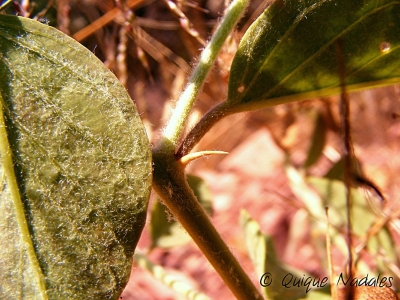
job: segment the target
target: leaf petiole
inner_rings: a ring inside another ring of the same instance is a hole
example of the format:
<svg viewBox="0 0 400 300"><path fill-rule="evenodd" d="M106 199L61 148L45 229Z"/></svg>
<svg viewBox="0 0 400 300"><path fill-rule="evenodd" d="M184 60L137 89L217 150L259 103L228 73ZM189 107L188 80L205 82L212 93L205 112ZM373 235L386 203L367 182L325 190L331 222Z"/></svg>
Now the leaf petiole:
<svg viewBox="0 0 400 300"><path fill-rule="evenodd" d="M170 152L174 152L188 117L191 109L215 60L225 41L238 21L242 16L250 0L234 0L227 9L224 17L222 21L219 25L210 41L202 52L202 53L199 59L199 63L194 70L184 90L178 100L175 109L164 130L160 142L159 149L164 149Z"/></svg>

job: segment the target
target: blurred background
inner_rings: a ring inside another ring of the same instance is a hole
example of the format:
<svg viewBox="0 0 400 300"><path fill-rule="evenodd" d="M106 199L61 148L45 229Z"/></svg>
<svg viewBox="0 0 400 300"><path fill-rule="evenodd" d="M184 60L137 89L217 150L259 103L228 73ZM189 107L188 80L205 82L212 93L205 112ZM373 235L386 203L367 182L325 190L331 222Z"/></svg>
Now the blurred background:
<svg viewBox="0 0 400 300"><path fill-rule="evenodd" d="M343 146L340 129L339 96L283 105L253 112L237 114L222 120L204 137L195 150L220 150L230 152L225 156L214 156L191 163L187 169L191 182L221 235L250 276L258 286L259 277L248 253L248 240L239 220L243 209L259 224L262 232L272 239L277 254L276 265L289 266L316 277L329 276L325 239L327 232L325 208L329 206L332 243L333 268L336 275L346 270L345 196L342 182L343 166L341 159ZM136 105L146 128L150 141L154 142L159 135L198 57L222 15L229 1L169 0L156 1L134 0L119 1L65 0L43 1L18 1L7 8L7 13L18 13L56 27L80 42L94 53L124 84ZM394 277L394 288L400 288L399 252L400 238L400 185L398 177L400 170L400 89L398 85L350 94L352 135L355 154L359 162L358 171L364 179L354 186L354 203L353 218L355 241L354 250L359 273L371 277L381 274ZM199 250L163 205L157 204L157 196L153 193L149 206L149 214L142 238L139 243L130 281L120 299L186 299L176 282L186 282L192 291L197 290L213 299L233 299L232 295ZM193 109L187 128L192 128L205 112L226 98L230 65L241 37L254 20L271 2L254 0L235 31L227 41ZM148 264L150 262L160 267L174 280L169 281Z"/></svg>

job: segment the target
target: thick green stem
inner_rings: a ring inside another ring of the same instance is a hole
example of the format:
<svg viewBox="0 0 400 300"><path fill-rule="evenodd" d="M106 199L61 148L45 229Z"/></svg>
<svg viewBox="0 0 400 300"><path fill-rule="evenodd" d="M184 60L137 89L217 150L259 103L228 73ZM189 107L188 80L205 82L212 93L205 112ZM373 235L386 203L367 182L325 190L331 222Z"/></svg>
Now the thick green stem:
<svg viewBox="0 0 400 300"><path fill-rule="evenodd" d="M197 66L195 69L179 99L171 117L166 127L163 132L160 147L164 148L171 147L175 150L174 148L177 144L182 133L191 109L216 58L226 39L236 24L243 14L250 0L234 0L228 8L222 21L216 30L209 43L202 52ZM168 150L172 152L172 148Z"/></svg>
<svg viewBox="0 0 400 300"><path fill-rule="evenodd" d="M227 285L231 290L237 299L263 299L260 293L250 280L216 230L206 213L197 200L187 183L184 172L184 167L176 158L173 154L168 153L156 148L153 152L154 169L153 174L153 187L174 216L183 226Z"/></svg>

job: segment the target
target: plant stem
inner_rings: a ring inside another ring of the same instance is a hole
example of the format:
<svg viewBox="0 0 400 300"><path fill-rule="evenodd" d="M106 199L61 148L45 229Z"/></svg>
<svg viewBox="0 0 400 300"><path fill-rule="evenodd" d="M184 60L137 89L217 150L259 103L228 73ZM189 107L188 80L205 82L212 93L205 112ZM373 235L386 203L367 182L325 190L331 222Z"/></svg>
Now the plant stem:
<svg viewBox="0 0 400 300"><path fill-rule="evenodd" d="M154 169L153 172L153 187L174 216L183 226L230 289L237 299L263 299L260 293L250 280L237 261L212 224L209 218L204 210L197 200L187 183L184 172L184 166L177 161L175 156L156 149L153 152Z"/></svg>
<svg viewBox="0 0 400 300"><path fill-rule="evenodd" d="M250 0L234 0L228 8L222 21L219 25L206 48L202 51L199 62L177 102L175 109L163 132L160 148L170 147L169 152L175 151L175 148L182 133L187 119L189 115L190 111L215 60L226 39L236 24L243 14Z"/></svg>
<svg viewBox="0 0 400 300"><path fill-rule="evenodd" d="M343 49L343 41L339 38L336 42L336 47L338 67L338 72L340 77L341 89L340 105L341 127L344 144L344 182L346 189L347 226L348 250L348 278L352 281L355 271L353 253L352 220L351 215L352 206L351 185L353 171L352 170L352 162L354 159L354 153L352 145L350 121L350 109L348 96L345 83L346 73ZM354 299L355 289L351 284L349 287L346 287L346 299L350 300Z"/></svg>
<svg viewBox="0 0 400 300"><path fill-rule="evenodd" d="M178 159L188 154L193 148L200 140L210 129L216 123L223 118L233 113L233 111L229 111L227 100L210 109L212 110L208 111L188 134L183 141L181 145L176 153L176 156Z"/></svg>
<svg viewBox="0 0 400 300"><path fill-rule="evenodd" d="M184 171L184 166L175 155L175 150L194 102L223 44L237 22L243 14L250 0L234 0L228 8L222 21L218 27L210 42L202 52L199 62L178 101L175 109L157 145L153 150L153 187L174 216L183 226L218 273L233 293L237 299L264 299L260 293L243 270L212 224L206 213L197 200L193 192L187 183ZM213 124L225 115L224 105L220 105L220 110L213 108L214 113L211 117L212 122L205 122L200 131L194 138L194 143L200 139Z"/></svg>

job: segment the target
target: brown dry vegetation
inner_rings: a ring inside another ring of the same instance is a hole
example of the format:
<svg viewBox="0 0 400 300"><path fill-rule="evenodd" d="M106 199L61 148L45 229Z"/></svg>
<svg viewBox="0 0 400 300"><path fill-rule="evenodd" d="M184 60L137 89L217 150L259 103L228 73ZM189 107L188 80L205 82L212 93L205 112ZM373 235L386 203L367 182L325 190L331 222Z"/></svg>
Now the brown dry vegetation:
<svg viewBox="0 0 400 300"><path fill-rule="evenodd" d="M238 222L240 210L245 208L259 224L264 232L272 236L281 259L288 264L304 270L315 276L328 276L327 266L320 263L327 254L316 248L310 222L299 194L294 193L285 172L285 160L300 170L306 159L315 125L316 113L322 114L326 127L326 141L323 152L316 163L306 171L309 175L324 176L339 158L342 148L338 107L338 96L275 107L255 112L235 115L221 121L205 136L196 149L207 150L222 150L231 153L223 157L212 157L194 162L188 167L188 172L202 177L208 184L213 194L213 222L230 248L257 285L258 279L245 248L243 235ZM187 18L181 18L169 8L166 1L122 1L60 0L54 3L57 7L58 28L76 38L95 53L117 76L125 84L141 115L150 139L155 141L167 119L191 68L223 11L225 1L175 1ZM351 104L351 121L355 153L361 163L364 174L378 186L387 201L381 205L371 190L363 190L378 207L377 218L385 214L390 217L391 233L396 241L400 242L398 217L400 208L400 184L397 176L400 172L400 117L399 86L384 88L350 94ZM230 292L194 244L189 244L171 249L155 249L148 255L152 262L163 266L214 299L233 299ZM246 16L223 50L196 104L189 122L188 129L211 107L226 97L230 64L241 35L266 5L268 1L253 1ZM180 299L178 295L153 278L148 272L134 266L129 284L122 295L122 299ZM335 272L345 271L346 259L333 250ZM138 246L139 251L145 251L150 244L148 222ZM87 37L79 36L78 31L90 28L91 24L97 24ZM395 286L399 287L400 274L394 264ZM115 12L108 24L100 20L111 11ZM184 25L186 19L190 25Z"/></svg>

